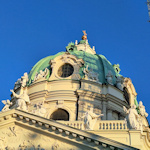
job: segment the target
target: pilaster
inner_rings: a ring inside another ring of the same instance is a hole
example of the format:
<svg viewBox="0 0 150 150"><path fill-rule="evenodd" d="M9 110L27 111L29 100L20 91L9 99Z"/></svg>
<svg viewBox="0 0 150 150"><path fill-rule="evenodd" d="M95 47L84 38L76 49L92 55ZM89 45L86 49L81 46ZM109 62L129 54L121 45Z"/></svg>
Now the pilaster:
<svg viewBox="0 0 150 150"><path fill-rule="evenodd" d="M107 103L108 102L104 101L102 103L102 114L104 114L104 117L103 115L102 120L106 120L106 109Z"/></svg>

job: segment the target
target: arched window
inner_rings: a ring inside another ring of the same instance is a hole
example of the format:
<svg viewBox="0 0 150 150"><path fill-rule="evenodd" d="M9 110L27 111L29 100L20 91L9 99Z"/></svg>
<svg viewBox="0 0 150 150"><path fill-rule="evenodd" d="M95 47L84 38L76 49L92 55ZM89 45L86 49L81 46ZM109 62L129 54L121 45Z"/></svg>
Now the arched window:
<svg viewBox="0 0 150 150"><path fill-rule="evenodd" d="M60 120L69 121L69 113L65 110L58 108L60 109L58 109L51 114L50 119L56 120Z"/></svg>

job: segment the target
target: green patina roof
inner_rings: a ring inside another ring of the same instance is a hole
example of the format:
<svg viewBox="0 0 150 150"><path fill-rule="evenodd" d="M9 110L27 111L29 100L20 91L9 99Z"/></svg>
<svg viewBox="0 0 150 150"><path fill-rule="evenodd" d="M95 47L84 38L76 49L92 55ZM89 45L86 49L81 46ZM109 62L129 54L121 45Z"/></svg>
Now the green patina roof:
<svg viewBox="0 0 150 150"><path fill-rule="evenodd" d="M103 83L107 83L106 80L106 75L110 69L113 75L113 82L115 85L116 81L116 77L114 76L120 76L120 74L116 73L114 69L112 64L104 57L106 56L100 55L95 54L95 55L88 53L84 51L70 50L72 51L68 51L70 54L76 56L78 58L79 58L83 59L85 63L83 67L80 68L79 73L82 79L83 77L84 79L84 75L83 70L88 64L88 70L93 69L94 72L98 73L99 82ZM49 63L50 61L51 60L60 55L62 55L66 52L61 52L55 55L46 57L42 59L38 62L35 65L32 69L29 74L29 83L27 84L31 84L34 79L35 75L38 71L38 74L40 70L45 70L43 69L48 68L50 71L48 78L49 77L51 73L51 68Z"/></svg>
<svg viewBox="0 0 150 150"><path fill-rule="evenodd" d="M49 63L50 61L51 60L60 55L64 54L66 52L60 52L55 55L46 57L37 62L31 70L28 77L29 77L29 82L28 83L29 85L32 81L32 79L33 81L36 74L37 73L41 72L39 71L41 70L45 70L45 68L48 68L50 70L49 75L50 77L51 72L51 68Z"/></svg>

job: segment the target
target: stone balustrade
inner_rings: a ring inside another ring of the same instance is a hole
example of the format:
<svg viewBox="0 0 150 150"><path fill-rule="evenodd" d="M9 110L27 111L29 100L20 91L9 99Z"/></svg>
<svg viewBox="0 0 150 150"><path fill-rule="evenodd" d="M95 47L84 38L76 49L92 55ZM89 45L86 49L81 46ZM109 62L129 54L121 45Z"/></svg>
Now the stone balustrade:
<svg viewBox="0 0 150 150"><path fill-rule="evenodd" d="M67 125L71 127L79 129L84 130L84 122L82 121L56 121L59 122L63 124Z"/></svg>
<svg viewBox="0 0 150 150"><path fill-rule="evenodd" d="M96 122L98 123L99 130L126 130L127 128L127 126L124 120L104 120Z"/></svg>
<svg viewBox="0 0 150 150"><path fill-rule="evenodd" d="M98 121L97 121L95 125L93 130L127 130L127 126L124 120L100 120ZM79 129L84 130L84 122L82 121L56 121L61 123L67 125L71 127Z"/></svg>

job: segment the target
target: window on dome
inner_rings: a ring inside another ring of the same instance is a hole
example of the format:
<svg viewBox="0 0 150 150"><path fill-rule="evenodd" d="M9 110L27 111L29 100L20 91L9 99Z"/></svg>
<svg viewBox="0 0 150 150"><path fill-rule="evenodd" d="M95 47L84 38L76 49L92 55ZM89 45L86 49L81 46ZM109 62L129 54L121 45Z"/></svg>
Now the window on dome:
<svg viewBox="0 0 150 150"><path fill-rule="evenodd" d="M56 120L60 120L69 121L69 113L66 111L62 109L58 109L52 113L50 117L50 119Z"/></svg>
<svg viewBox="0 0 150 150"><path fill-rule="evenodd" d="M73 74L74 69L73 66L67 63L63 65L58 69L58 74L59 76L64 78L67 77L68 77Z"/></svg>

